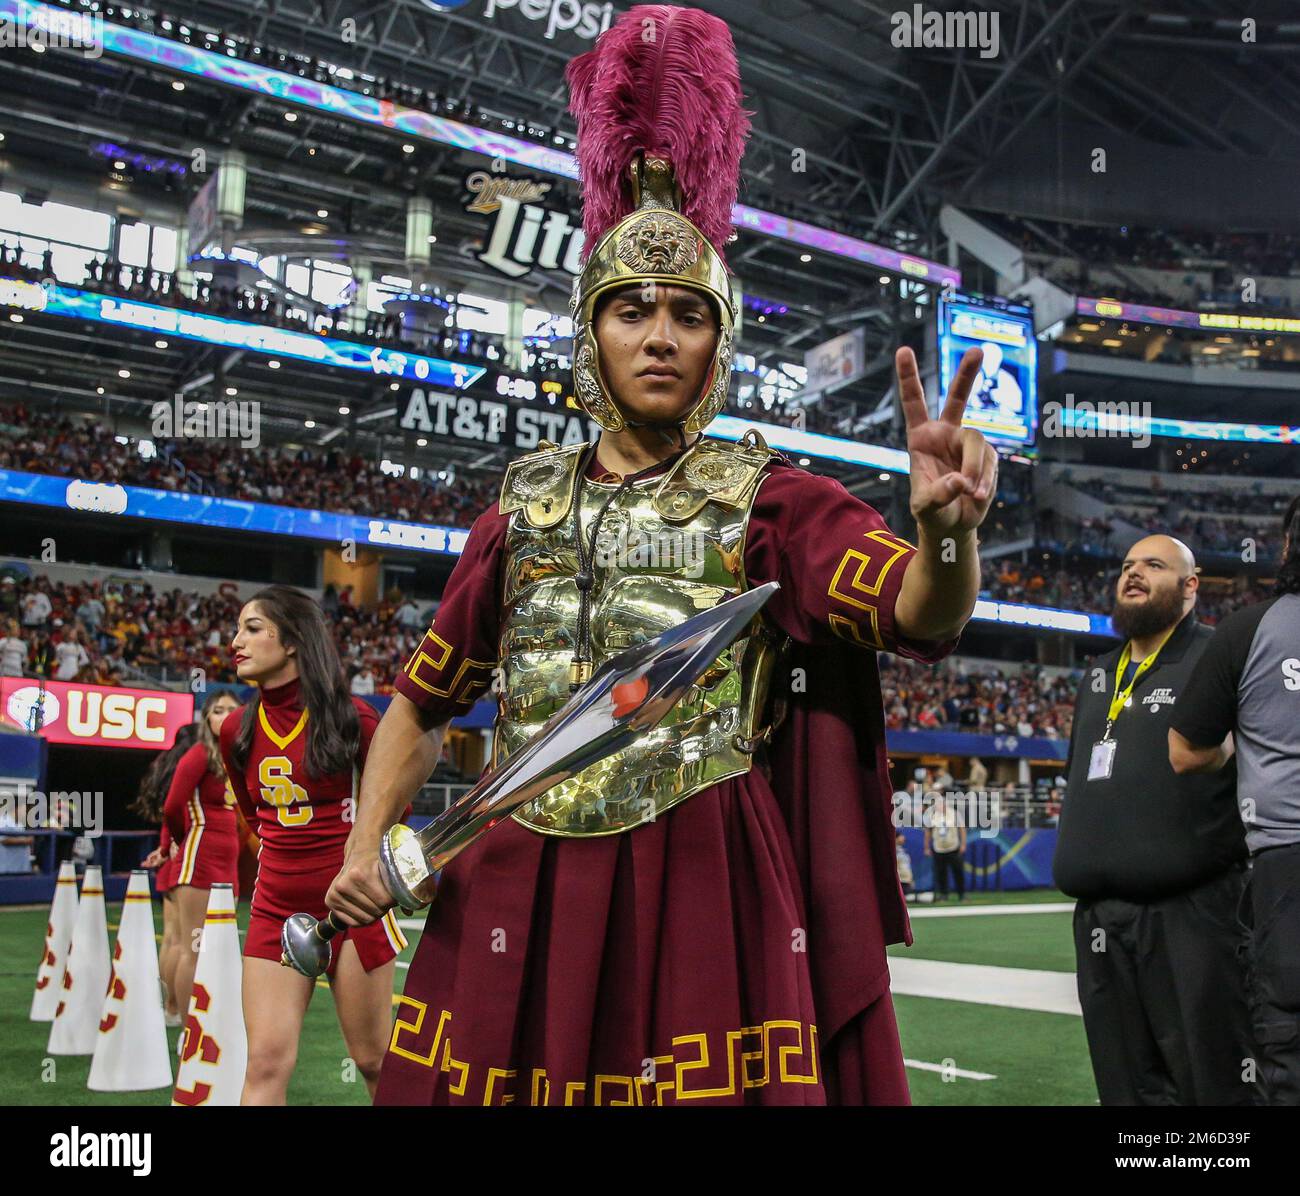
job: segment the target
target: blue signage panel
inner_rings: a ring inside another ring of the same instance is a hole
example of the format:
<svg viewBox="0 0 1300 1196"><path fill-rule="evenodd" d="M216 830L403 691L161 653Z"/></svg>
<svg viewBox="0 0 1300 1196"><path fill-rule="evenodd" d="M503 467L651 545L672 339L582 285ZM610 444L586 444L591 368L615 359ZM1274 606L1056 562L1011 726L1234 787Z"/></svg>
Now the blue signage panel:
<svg viewBox="0 0 1300 1196"><path fill-rule="evenodd" d="M266 354L463 391L483 377L486 367L287 329L159 305L126 297L108 296L48 282L42 284L0 278L0 304L42 314L63 316Z"/></svg>
<svg viewBox="0 0 1300 1196"><path fill-rule="evenodd" d="M257 532L338 543L350 540L360 546L400 548L454 555L459 555L469 534L467 529L405 522L202 495L173 492L117 483L105 483L0 469L0 500L113 516L186 523L214 529Z"/></svg>

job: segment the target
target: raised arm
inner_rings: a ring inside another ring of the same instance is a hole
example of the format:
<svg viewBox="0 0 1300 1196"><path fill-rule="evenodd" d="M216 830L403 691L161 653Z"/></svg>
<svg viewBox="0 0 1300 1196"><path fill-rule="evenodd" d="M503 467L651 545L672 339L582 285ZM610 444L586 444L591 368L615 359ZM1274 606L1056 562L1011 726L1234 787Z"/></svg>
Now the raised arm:
<svg viewBox="0 0 1300 1196"><path fill-rule="evenodd" d="M907 565L895 609L898 634L909 639L943 641L957 636L970 617L979 591L980 569L976 531L986 516L997 487L997 455L978 430L962 427L963 414L982 361L982 352L973 348L963 356L939 417L930 419L913 352L905 347L896 356L897 382L907 426L911 492L910 507L917 524L917 552Z"/></svg>

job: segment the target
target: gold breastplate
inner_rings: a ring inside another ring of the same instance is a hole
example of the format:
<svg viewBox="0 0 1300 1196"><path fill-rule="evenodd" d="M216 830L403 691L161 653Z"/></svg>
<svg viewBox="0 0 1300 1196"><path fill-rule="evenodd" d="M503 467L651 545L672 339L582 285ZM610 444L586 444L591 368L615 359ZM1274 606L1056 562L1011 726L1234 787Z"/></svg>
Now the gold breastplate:
<svg viewBox="0 0 1300 1196"><path fill-rule="evenodd" d="M620 650L650 638L747 587L743 566L746 531L755 493L771 454L766 446L699 441L668 474L631 485L606 511L596 544L591 609L592 662L595 668ZM570 696L569 680L579 616L577 531L579 515L584 536L616 485L583 481L579 502L573 503L573 481L586 445L534 454L511 464L503 486L501 511L512 515L504 549L504 613L499 650L503 673L493 766L521 747ZM569 836L608 835L636 828L712 784L749 771L776 653L775 638L760 623L726 652L657 729L518 810L513 817L539 832Z"/></svg>

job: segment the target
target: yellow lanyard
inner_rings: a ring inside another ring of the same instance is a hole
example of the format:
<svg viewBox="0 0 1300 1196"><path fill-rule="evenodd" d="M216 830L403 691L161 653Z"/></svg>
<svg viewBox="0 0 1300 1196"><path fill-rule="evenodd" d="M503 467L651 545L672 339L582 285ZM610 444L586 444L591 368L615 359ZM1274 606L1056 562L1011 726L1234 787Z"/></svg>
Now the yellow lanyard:
<svg viewBox="0 0 1300 1196"><path fill-rule="evenodd" d="M1122 678L1131 661L1131 642L1125 643L1117 669L1115 691L1108 710L1108 718L1103 739L1108 739L1113 725L1122 710L1128 703L1136 684L1154 664L1160 652L1176 629L1176 624L1165 635L1155 649L1139 664L1127 686L1120 688Z"/></svg>

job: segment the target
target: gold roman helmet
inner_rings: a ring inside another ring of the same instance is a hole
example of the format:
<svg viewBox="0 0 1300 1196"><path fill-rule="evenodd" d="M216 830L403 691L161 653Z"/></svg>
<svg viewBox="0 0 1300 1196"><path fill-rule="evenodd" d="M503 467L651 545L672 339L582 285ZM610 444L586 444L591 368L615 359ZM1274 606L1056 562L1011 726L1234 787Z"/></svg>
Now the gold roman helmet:
<svg viewBox="0 0 1300 1196"><path fill-rule="evenodd" d="M567 72L578 129L578 157L582 174L587 257L572 296L575 395L586 413L606 430L619 431L628 425L603 377L594 324L600 297L630 287L660 284L691 288L711 299L720 323L714 362L697 401L680 423L686 434L702 431L725 405L732 370L735 311L721 245L731 237L730 214L736 195L749 114L741 109L738 65L729 30L721 20L701 11L664 5L642 5L629 10L601 37L595 49L573 61Z"/></svg>
<svg viewBox="0 0 1300 1196"><path fill-rule="evenodd" d="M726 268L722 258L700 231L678 211L672 169L667 159L638 157L629 167L630 185L638 207L605 235L590 254L573 290L575 395L588 415L609 431L621 431L627 424L602 376L594 319L598 299L608 293L631 286L676 285L699 291L711 299L720 323L714 362L698 401L683 423L686 434L702 431L726 403L733 362L732 338L735 319Z"/></svg>

